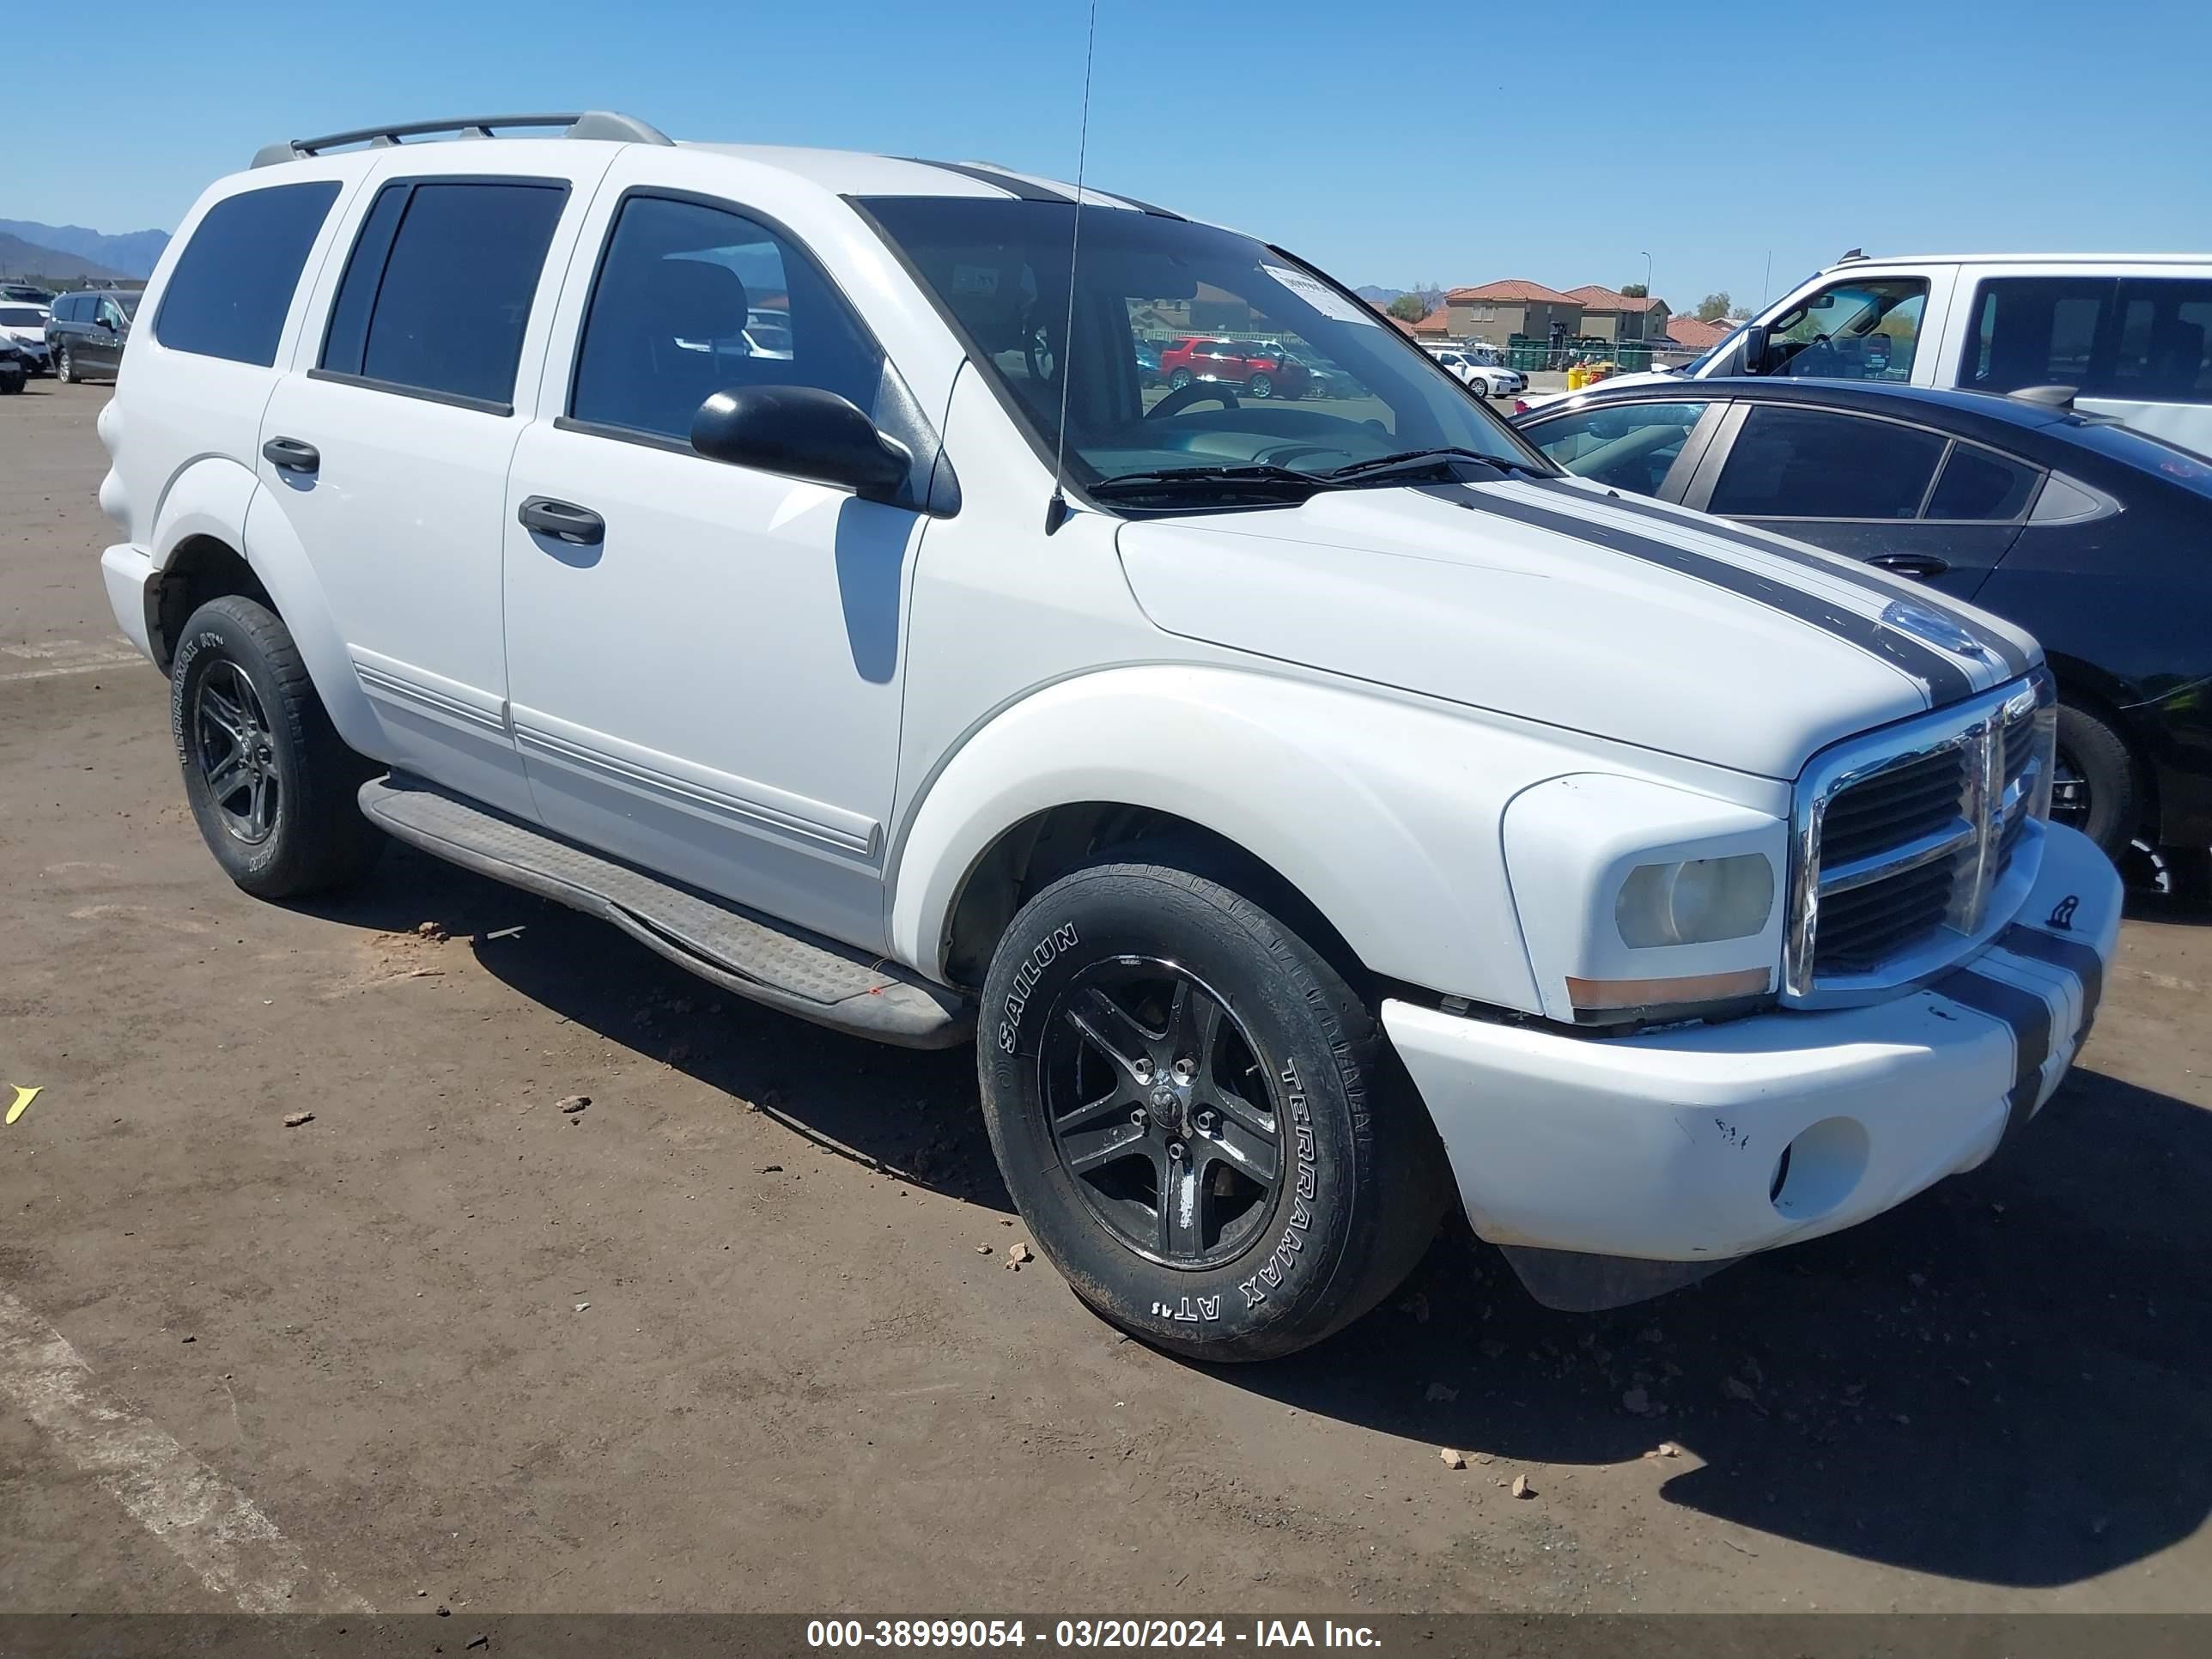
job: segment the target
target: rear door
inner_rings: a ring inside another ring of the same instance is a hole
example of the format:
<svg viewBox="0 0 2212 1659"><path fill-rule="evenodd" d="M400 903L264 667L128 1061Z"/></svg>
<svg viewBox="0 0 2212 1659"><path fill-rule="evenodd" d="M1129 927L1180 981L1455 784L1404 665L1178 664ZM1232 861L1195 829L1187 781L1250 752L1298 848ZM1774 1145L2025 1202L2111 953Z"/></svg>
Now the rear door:
<svg viewBox="0 0 2212 1659"><path fill-rule="evenodd" d="M1751 522L1971 599L2019 535L2044 477L2040 470L2013 456L1913 423L1839 409L1740 403L1722 424L1683 496L1686 506Z"/></svg>
<svg viewBox="0 0 2212 1659"><path fill-rule="evenodd" d="M2136 428L2205 453L2212 453L2212 270L2180 274L2137 267L2100 275L2059 270L1979 277L1963 311L1956 383L1969 389L2005 393L2032 386L2063 385L2076 388L2078 408L2115 415Z"/></svg>
<svg viewBox="0 0 2212 1659"><path fill-rule="evenodd" d="M349 252L326 264L291 368L277 382L263 419L258 514L276 514L312 562L361 684L381 725L382 754L398 766L521 817L534 814L507 720L501 593L506 480L519 433L536 398L553 307L584 211L617 147L575 141L541 143L508 141L395 149L366 181L356 202Z"/></svg>

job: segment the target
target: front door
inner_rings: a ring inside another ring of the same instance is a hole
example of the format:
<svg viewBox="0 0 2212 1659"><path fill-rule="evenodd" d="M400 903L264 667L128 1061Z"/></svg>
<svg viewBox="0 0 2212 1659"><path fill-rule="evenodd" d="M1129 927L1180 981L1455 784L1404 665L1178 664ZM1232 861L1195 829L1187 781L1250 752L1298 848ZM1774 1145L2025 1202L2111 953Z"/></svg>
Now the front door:
<svg viewBox="0 0 2212 1659"><path fill-rule="evenodd" d="M1856 271L1839 276L1771 319L1764 363L1747 371L1780 378L1838 379L1901 384L1934 385L1939 368L1929 347L1936 337L1932 320L1942 316L1953 286L1954 270L1947 266L1923 272L1886 274Z"/></svg>
<svg viewBox="0 0 2212 1659"><path fill-rule="evenodd" d="M519 816L533 809L505 717L506 671L501 592L505 477L543 365L550 312L591 186L608 160L588 145L501 143L501 176L461 173L451 153L488 151L489 145L422 146L434 155L393 161L364 188L349 258L325 269L291 371L279 380L262 417L261 481L247 536L286 535L306 551L380 727L380 758Z"/></svg>
<svg viewBox="0 0 2212 1659"><path fill-rule="evenodd" d="M103 375L112 375L119 370L125 338L130 325L118 300L103 296L98 301L94 312L94 323L87 336L88 366Z"/></svg>
<svg viewBox="0 0 2212 1659"><path fill-rule="evenodd" d="M539 410L514 455L507 509L506 626L514 729L541 818L551 829L658 872L866 949L882 945L884 839L896 775L908 563L921 538L921 515L822 485L702 459L688 445L694 414L710 393L738 386L801 385L832 391L871 410L886 373L883 354L814 261L790 239L731 205L639 188L618 194L619 163L580 244ZM747 337L748 310L788 306L788 337L766 346Z"/></svg>

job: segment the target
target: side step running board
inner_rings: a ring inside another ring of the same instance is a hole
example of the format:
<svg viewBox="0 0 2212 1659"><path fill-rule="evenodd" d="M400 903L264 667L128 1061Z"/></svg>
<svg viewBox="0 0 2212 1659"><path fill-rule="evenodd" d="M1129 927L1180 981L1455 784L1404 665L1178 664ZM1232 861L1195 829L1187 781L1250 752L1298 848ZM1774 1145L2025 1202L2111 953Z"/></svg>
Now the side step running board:
<svg viewBox="0 0 2212 1659"><path fill-rule="evenodd" d="M359 803L369 820L397 838L443 860L602 918L680 965L734 994L824 1025L908 1048L933 1048L956 1046L974 1034L975 1006L957 993L868 959L830 941L787 931L763 918L597 854L546 832L452 795L422 781L395 774L362 785Z"/></svg>

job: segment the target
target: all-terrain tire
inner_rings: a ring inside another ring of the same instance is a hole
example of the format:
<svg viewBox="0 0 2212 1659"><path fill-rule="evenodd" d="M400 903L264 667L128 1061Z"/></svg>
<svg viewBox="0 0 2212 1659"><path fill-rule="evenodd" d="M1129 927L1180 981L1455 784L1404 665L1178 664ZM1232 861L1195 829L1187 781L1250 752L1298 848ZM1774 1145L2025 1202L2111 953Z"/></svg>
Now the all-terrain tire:
<svg viewBox="0 0 2212 1659"><path fill-rule="evenodd" d="M1013 920L987 973L978 1054L984 1115L1003 1176L1040 1249L1095 1312L1144 1340L1203 1361L1279 1357L1322 1340L1373 1306L1401 1282L1431 1241L1451 1192L1447 1159L1427 1115L1369 1007L1319 951L1267 911L1223 883L1164 864L1104 861L1072 872L1041 891ZM1213 1037L1177 1047L1182 993L1218 1011ZM1111 1028L1124 1051L1150 1046L1151 1060L1122 1066L1078 1024ZM1242 1133L1252 1122L1272 1122L1274 1181L1254 1198L1243 1176L1265 1168L1268 1137ZM1181 1086L1180 1054L1200 1060L1181 1101L1162 1099ZM1095 1090L1131 1091L1094 1122ZM1083 1173L1077 1166L1117 1146L1119 1160ZM1129 1018L1115 1025L1094 998L1102 992ZM1165 1147L1139 1146L1167 1122ZM1233 1094L1239 1110L1206 1110ZM1249 1154L1232 1163L1226 1148L1239 1142Z"/></svg>
<svg viewBox="0 0 2212 1659"><path fill-rule="evenodd" d="M210 849L237 886L258 897L283 900L352 883L374 864L386 840L359 811L356 791L377 767L344 744L332 725L285 623L265 606L240 595L209 600L191 615L180 635L172 665L172 727L191 810ZM228 768L234 758L242 761L249 782Z"/></svg>

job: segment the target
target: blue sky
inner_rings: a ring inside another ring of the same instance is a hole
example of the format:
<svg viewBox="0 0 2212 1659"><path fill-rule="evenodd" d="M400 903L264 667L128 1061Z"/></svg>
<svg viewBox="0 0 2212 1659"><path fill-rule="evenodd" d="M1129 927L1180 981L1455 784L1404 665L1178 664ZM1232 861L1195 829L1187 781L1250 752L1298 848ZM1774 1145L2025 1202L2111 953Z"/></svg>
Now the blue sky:
<svg viewBox="0 0 2212 1659"><path fill-rule="evenodd" d="M1682 308L1716 288L1755 303L1770 255L1776 292L1855 244L1872 251L2212 247L2211 4L2160 0L2100 9L2025 3L1608 3L1364 7L1304 0L1102 0L1092 112L1092 182L1264 234L1355 283L1474 283L1516 275L1560 286L1641 280L1650 251L1656 289ZM83 16L100 40L72 58L88 76L29 74L12 86L0 172L0 216L118 230L172 227L201 187L270 140L389 119L583 106L623 109L683 137L823 144L999 162L1067 177L1074 169L1085 11L1075 0L954 0L952 4L425 3L286 9L233 0L111 0ZM1603 47L1635 39L1657 44L1656 58Z"/></svg>

